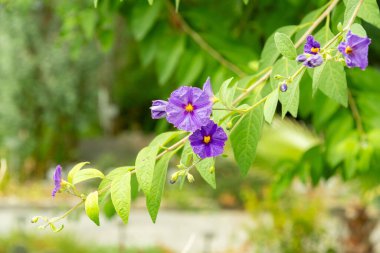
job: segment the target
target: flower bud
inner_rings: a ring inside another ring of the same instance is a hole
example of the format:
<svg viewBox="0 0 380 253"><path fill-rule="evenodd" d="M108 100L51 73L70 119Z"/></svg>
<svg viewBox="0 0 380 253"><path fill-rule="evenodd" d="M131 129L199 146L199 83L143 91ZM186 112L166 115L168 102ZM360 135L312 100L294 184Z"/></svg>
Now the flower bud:
<svg viewBox="0 0 380 253"><path fill-rule="evenodd" d="M193 183L195 180L193 176L189 173L187 175L187 180L190 182L188 183Z"/></svg>
<svg viewBox="0 0 380 253"><path fill-rule="evenodd" d="M233 127L233 125L232 121L229 121L226 126L226 129L229 130Z"/></svg>
<svg viewBox="0 0 380 253"><path fill-rule="evenodd" d="M37 223L40 217L38 216L36 216L31 219L31 223Z"/></svg>
<svg viewBox="0 0 380 253"><path fill-rule="evenodd" d="M298 62L303 62L307 60L307 56L305 54L301 54L297 56L296 59Z"/></svg>
<svg viewBox="0 0 380 253"><path fill-rule="evenodd" d="M287 84L286 83L282 83L284 84L281 84L280 88L281 92L286 92L288 88Z"/></svg>
<svg viewBox="0 0 380 253"><path fill-rule="evenodd" d="M176 172L177 173L173 173L169 182L172 184L176 183L176 182L178 179L178 173Z"/></svg>

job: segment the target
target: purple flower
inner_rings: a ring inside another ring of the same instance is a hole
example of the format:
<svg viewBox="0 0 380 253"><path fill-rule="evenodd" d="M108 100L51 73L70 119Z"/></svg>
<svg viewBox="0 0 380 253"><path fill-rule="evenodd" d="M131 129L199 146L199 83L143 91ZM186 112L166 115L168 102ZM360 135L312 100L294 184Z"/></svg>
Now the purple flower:
<svg viewBox="0 0 380 253"><path fill-rule="evenodd" d="M306 42L304 46L304 53L312 54L315 55L319 53L320 49L320 43L316 41L312 35L309 35L307 38Z"/></svg>
<svg viewBox="0 0 380 253"><path fill-rule="evenodd" d="M208 120L208 123L204 126L197 130L189 137L190 143L194 152L202 159L209 157L214 157L219 155L223 153L225 143L227 139L227 136L223 129L217 125L217 124L210 120Z"/></svg>
<svg viewBox="0 0 380 253"><path fill-rule="evenodd" d="M212 90L210 79L210 78L209 76L203 86L203 91L208 95L211 102L214 103L215 99L215 96Z"/></svg>
<svg viewBox="0 0 380 253"><path fill-rule="evenodd" d="M319 54L315 54L317 55L313 55L308 58L303 62L303 66L304 65L309 68L314 68L319 66L323 63L323 59L321 55Z"/></svg>
<svg viewBox="0 0 380 253"><path fill-rule="evenodd" d="M55 187L52 192L52 197L55 197L56 193L61 189L62 173L62 167L59 165L57 165L55 170L53 178L54 180Z"/></svg>
<svg viewBox="0 0 380 253"><path fill-rule="evenodd" d="M207 124L212 111L212 104L209 97L205 92L198 88L186 86L183 86L172 92L170 97L169 102L166 107L167 118L168 122L172 124L179 129L192 132Z"/></svg>
<svg viewBox="0 0 380 253"><path fill-rule="evenodd" d="M365 37L361 37L356 35L349 31L346 37L346 41L339 43L338 50L342 53L345 58L346 63L349 68L356 67L360 67L363 71L368 65L368 48L371 43L371 39Z"/></svg>
<svg viewBox="0 0 380 253"><path fill-rule="evenodd" d="M152 106L150 107L151 111L151 117L154 119L158 119L166 117L166 107L168 103L167 101L161 100L153 100L152 102Z"/></svg>

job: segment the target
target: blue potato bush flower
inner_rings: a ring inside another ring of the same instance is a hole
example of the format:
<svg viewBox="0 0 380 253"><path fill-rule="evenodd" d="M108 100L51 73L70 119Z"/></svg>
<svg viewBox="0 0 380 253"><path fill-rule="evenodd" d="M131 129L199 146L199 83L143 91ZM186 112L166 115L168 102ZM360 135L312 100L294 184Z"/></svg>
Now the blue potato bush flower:
<svg viewBox="0 0 380 253"><path fill-rule="evenodd" d="M368 66L368 48L371 43L371 39L367 37L362 37L355 35L350 30L347 34L345 41L340 43L337 49L342 53L345 58L346 63L348 68L359 67L363 70Z"/></svg>
<svg viewBox="0 0 380 253"><path fill-rule="evenodd" d="M166 108L167 118L168 122L174 125L178 129L192 132L207 124L207 123L212 111L212 104L209 97L206 92L196 87L183 86L173 92L172 93L169 99L169 102Z"/></svg>
<svg viewBox="0 0 380 253"><path fill-rule="evenodd" d="M224 150L224 146L227 139L227 136L224 130L211 120L208 120L208 123L204 126L197 130L189 137L190 143L193 149L194 153L200 156L199 157L203 159L209 157L213 157L218 156L222 154Z"/></svg>

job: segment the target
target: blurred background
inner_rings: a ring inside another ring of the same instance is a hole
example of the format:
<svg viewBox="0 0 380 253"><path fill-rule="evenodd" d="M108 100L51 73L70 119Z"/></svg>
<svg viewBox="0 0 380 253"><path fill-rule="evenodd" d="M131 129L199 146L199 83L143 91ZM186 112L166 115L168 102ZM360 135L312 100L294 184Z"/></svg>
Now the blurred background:
<svg viewBox="0 0 380 253"><path fill-rule="evenodd" d="M296 34L296 39L330 1L320 0L266 0L256 1L182 0L176 13L174 0L155 0L151 7L145 0L99 0L96 9L92 0L63 1L53 0L1 0L0 7L0 252L200 252L208 253L219 252L328 252L365 253L380 252L379 200L380 166L380 108L378 102L380 98L380 30L371 24L361 22L372 41L369 54L370 67L364 72L355 69L347 71L349 88L353 103L344 109L321 93L311 99L311 78L307 75L302 79L299 118L276 119L271 127L266 125L258 149L257 160L247 177L242 177L233 161L232 152L227 149L226 156L219 159L216 167L217 189L213 190L197 174L194 184L187 184L181 191L177 185L167 184L157 224L151 223L142 193L136 195L128 225L124 227L112 208L105 205L100 227L96 227L81 210L64 221L65 229L59 233L37 229L29 220L36 215L54 216L63 213L75 204L75 200L63 194L51 199L53 169L60 163L66 173L76 162L87 161L105 173L115 167L133 164L136 155L157 133L171 129L165 120L152 121L149 108L153 99L166 99L175 88L181 85L201 86L210 75L214 91L228 78L256 74L261 68L260 55L266 41L280 26L304 24ZM344 6L342 1L330 16L332 32L343 18ZM84 192L100 182L82 185ZM357 129L357 113L361 119L362 129Z"/></svg>

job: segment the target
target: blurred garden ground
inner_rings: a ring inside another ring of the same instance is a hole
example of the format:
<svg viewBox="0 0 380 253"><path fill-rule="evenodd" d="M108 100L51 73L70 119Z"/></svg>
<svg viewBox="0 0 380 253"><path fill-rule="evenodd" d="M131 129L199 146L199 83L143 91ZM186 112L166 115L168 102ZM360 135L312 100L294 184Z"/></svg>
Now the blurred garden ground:
<svg viewBox="0 0 380 253"><path fill-rule="evenodd" d="M280 26L300 23L306 13L324 6L328 1L279 0L249 1L246 6L242 1L194 0L181 2L179 14L175 14L172 1L156 0L152 7L142 0L101 0L95 10L92 1L25 0L1 1L0 7L0 253L52 252L148 252L202 252L206 253L227 252L309 253L322 252L372 253L380 252L379 199L379 177L365 178L346 182L336 175L327 180L316 177L306 180L283 172L303 158L306 151L325 139L316 129L325 124L324 115L310 116L311 107L321 105L307 96L301 98L300 119L276 118L272 126L266 126L259 144L255 165L246 178L242 176L233 161L231 149L227 147L226 155L218 159L216 168L217 186L215 191L196 174L194 183L186 184L181 191L178 184L167 184L156 225L151 223L142 193L135 198L128 226L123 226L113 210L105 205L100 228L86 218L82 210L64 221L65 229L59 233L39 229L29 221L36 215L54 216L63 213L77 202L64 193L51 198L53 168L62 163L64 174L79 161L90 161L91 165L105 173L114 168L128 164L133 164L138 151L149 143L155 134L171 128L165 121L152 121L149 108L153 99L167 98L174 88L184 84L201 86L209 75L215 91L221 85L222 81L237 74L213 58L208 50L195 42L181 30L182 18L224 57L248 73L257 73L260 53L267 38ZM348 74L352 80L349 86L355 91L368 88L368 96L360 98L359 109L363 109L363 118L371 114L370 125L380 125L380 115L378 102L380 73L380 31L373 26L362 22L372 40L369 57L370 66L365 73L353 70ZM344 6L342 2L331 16L331 20L340 20ZM87 189L97 185L89 183L80 187ZM300 87L305 94L312 89ZM310 122L315 118L319 125ZM345 126L337 126L338 132ZM173 172L177 164L171 164Z"/></svg>

